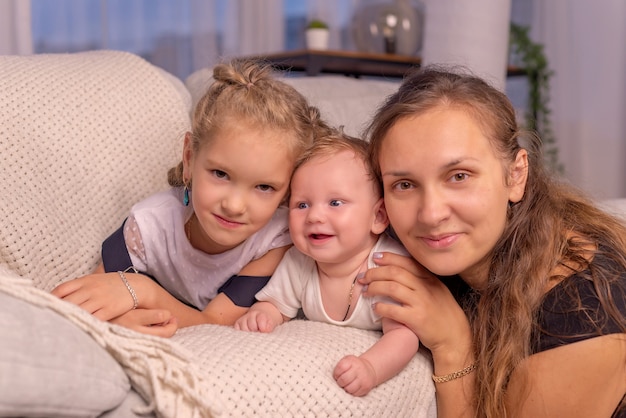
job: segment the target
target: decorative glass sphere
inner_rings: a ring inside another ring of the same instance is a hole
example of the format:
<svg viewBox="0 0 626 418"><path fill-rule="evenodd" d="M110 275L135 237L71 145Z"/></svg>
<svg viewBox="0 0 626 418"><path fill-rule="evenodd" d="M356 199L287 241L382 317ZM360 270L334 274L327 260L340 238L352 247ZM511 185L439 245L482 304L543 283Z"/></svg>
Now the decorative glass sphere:
<svg viewBox="0 0 626 418"><path fill-rule="evenodd" d="M364 0L355 12L353 19L353 34L356 47L360 52L397 54L413 56L421 50L423 25L424 16L422 3L416 0Z"/></svg>

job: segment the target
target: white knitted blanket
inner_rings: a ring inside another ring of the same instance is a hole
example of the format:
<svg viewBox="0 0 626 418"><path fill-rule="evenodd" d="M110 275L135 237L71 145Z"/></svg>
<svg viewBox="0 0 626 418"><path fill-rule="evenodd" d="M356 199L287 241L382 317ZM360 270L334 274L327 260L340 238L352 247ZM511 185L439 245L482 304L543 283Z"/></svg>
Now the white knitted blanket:
<svg viewBox="0 0 626 418"><path fill-rule="evenodd" d="M31 282L7 271L5 267L0 265L0 291L40 307L49 309L68 319L86 332L115 358L127 374L134 388L149 404L148 408L136 412L141 413L153 411L158 417L169 418L209 418L220 412L221 407L213 387L208 381L210 374L206 372L203 366L194 361L191 353L172 340L140 334L126 328L98 320L92 315L72 304L64 302L48 293L34 287Z"/></svg>
<svg viewBox="0 0 626 418"><path fill-rule="evenodd" d="M294 320L283 325L270 334L247 333L223 326L205 325L180 329L171 340L142 334L99 320L76 306L62 301L0 267L0 291L62 315L85 331L117 360L128 376L133 386L150 405L147 409L138 413L154 411L159 418L257 417L399 417L436 418L436 405L430 356L421 350L399 375L375 388L365 398L354 397L343 391L332 378L332 371L338 360L347 354L359 354L367 349L380 337L380 333L302 320Z"/></svg>

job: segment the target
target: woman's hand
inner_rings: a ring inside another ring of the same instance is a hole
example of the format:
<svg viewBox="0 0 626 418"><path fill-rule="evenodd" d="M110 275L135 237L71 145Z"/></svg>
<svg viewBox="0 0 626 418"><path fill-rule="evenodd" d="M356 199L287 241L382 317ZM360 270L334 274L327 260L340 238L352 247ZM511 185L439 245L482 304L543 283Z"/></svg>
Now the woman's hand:
<svg viewBox="0 0 626 418"><path fill-rule="evenodd" d="M360 282L365 286L363 294L368 297L382 296L394 299L398 304L377 303L374 309L377 314L404 324L414 332L425 346L431 350L436 363L439 357L445 358L441 365L442 370L447 369L443 363L450 362L450 370L442 373L448 373L466 367L467 357L471 355L471 333L467 317L445 285L434 275L421 266L411 258L386 252L376 254L374 260L379 267L368 270ZM455 362L460 363L453 366Z"/></svg>
<svg viewBox="0 0 626 418"><path fill-rule="evenodd" d="M116 318L133 309L134 303L133 297L117 272L109 273L95 273L65 282L52 290L52 294L64 300L79 306L99 319L106 321ZM129 283L134 280L138 280L137 276L142 276L134 273L124 273ZM137 290L137 286L130 285Z"/></svg>

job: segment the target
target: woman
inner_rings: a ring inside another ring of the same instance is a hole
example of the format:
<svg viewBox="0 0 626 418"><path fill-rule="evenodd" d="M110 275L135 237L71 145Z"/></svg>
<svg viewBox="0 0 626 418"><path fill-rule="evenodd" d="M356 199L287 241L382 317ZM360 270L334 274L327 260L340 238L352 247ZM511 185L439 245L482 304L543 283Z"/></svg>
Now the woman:
<svg viewBox="0 0 626 418"><path fill-rule="evenodd" d="M506 96L478 78L431 67L407 77L396 94L390 96L378 111L369 127L370 157L384 188L384 200L392 228L415 260L428 271L399 256L385 253L378 260L379 269L370 269L361 283L368 285L365 296L390 296L401 305L377 303L376 313L408 325L433 354L439 416L536 417L597 417L626 416L622 403L626 387L626 229L620 221L603 212L569 186L552 179L544 168L539 139L517 128L514 110Z"/></svg>

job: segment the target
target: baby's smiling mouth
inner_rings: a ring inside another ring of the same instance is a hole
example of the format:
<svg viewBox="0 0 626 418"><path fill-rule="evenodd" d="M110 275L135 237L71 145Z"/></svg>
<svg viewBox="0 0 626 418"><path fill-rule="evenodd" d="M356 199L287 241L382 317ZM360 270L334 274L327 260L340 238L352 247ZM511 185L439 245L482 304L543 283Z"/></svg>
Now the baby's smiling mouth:
<svg viewBox="0 0 626 418"><path fill-rule="evenodd" d="M313 233L315 234L310 234L309 237L314 240L318 240L330 238L333 235L323 234L317 234Z"/></svg>

